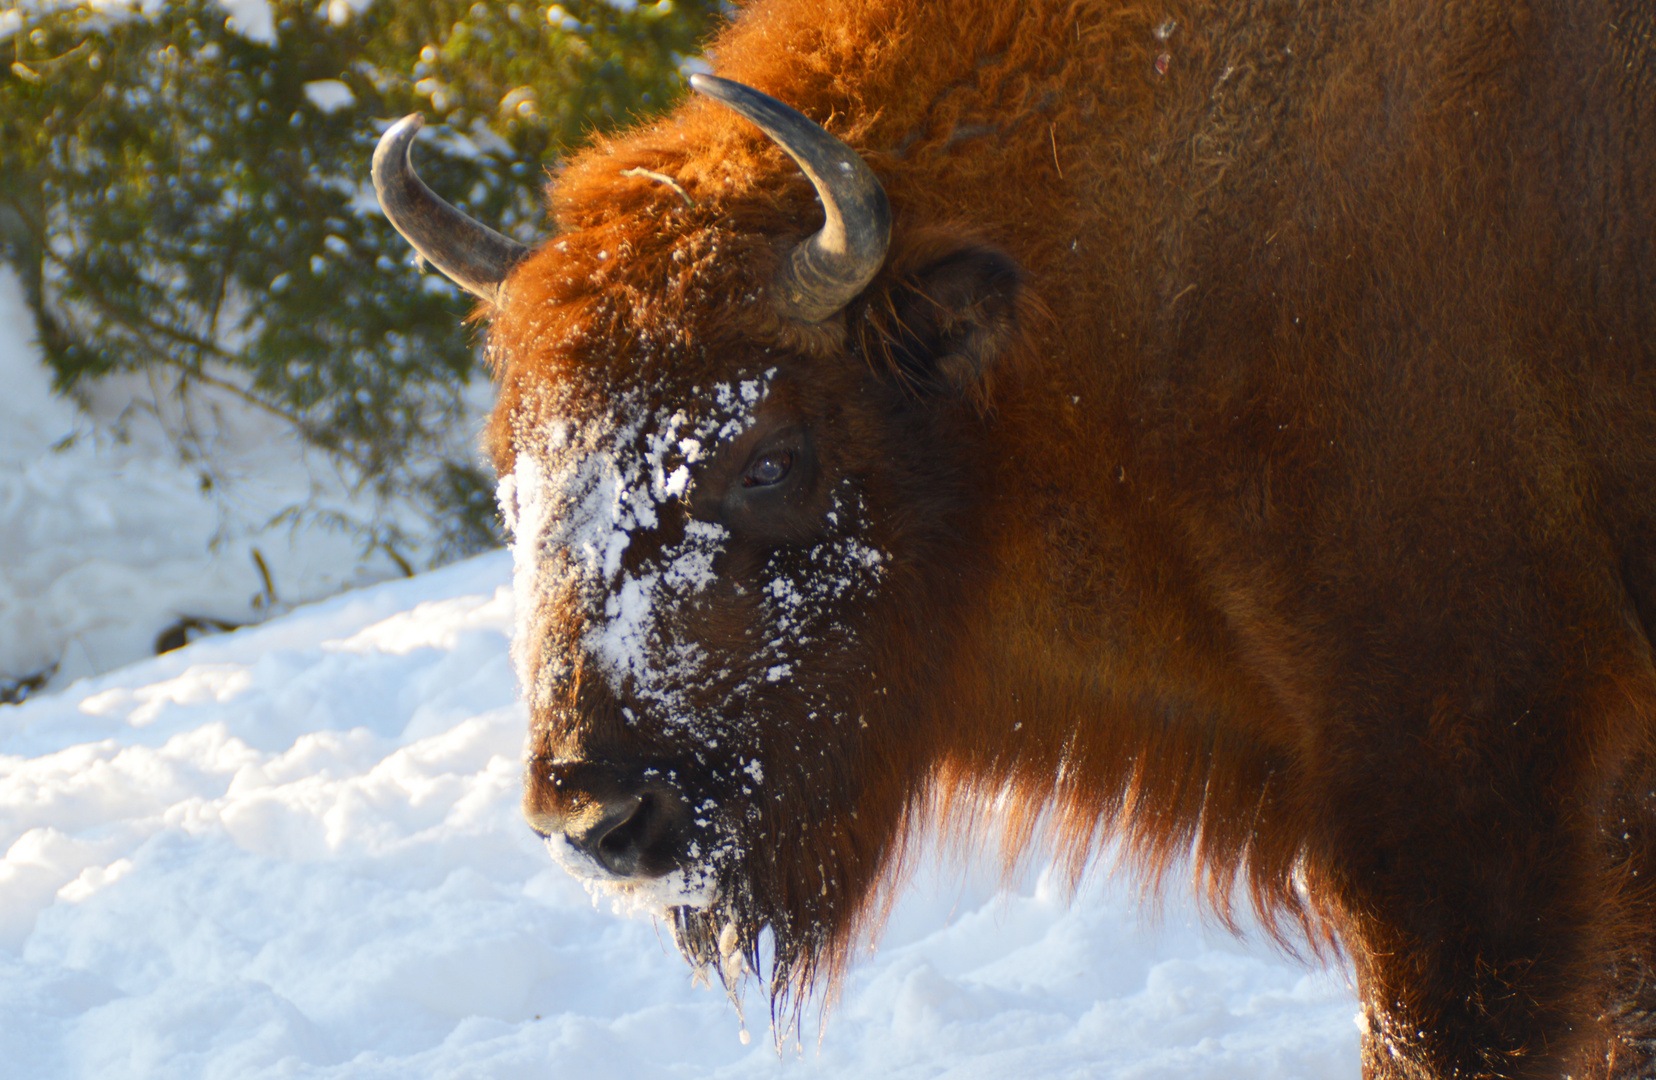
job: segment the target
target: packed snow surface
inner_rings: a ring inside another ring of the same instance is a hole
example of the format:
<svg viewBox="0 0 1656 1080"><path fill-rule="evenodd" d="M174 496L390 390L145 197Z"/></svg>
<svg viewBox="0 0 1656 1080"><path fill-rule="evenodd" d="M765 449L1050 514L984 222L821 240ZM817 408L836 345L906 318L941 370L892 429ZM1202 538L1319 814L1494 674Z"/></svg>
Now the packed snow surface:
<svg viewBox="0 0 1656 1080"><path fill-rule="evenodd" d="M766 1005L750 990L744 1002L752 1043L721 990L695 985L662 926L616 916L558 868L518 815L524 721L507 648L514 607L510 555L495 553L416 578L363 589L0 710L0 1075L35 1078L328 1077L332 1078L943 1077L1356 1078L1355 1003L1343 971L1309 969L1260 942L1207 927L1182 895L1170 895L1158 919L1128 885L1094 873L1075 897L1038 866L1004 890L991 866L929 860L901 897L877 950L865 950L820 1028L814 1010L779 1055L765 1032Z"/></svg>

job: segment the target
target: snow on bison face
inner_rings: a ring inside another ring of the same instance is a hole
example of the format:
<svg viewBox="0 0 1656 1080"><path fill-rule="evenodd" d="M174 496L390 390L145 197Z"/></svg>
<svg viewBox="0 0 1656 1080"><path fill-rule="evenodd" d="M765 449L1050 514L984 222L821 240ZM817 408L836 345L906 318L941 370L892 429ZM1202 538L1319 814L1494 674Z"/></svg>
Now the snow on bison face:
<svg viewBox="0 0 1656 1080"><path fill-rule="evenodd" d="M692 385L666 403L643 386L592 405L582 418L555 419L518 446L514 470L502 479L501 500L514 535L521 621L517 657L535 721L527 808L569 870L588 879L653 881L653 896L704 905L735 887L730 864L761 843L754 829L787 831L785 823L767 821L766 806L786 802L797 813L803 792L829 790L802 748L806 741L826 760L824 738L846 719L850 682L869 673L858 657L861 622L878 595L885 557L871 533L865 494L832 446L833 420L791 403L790 384L774 366L745 378Z"/></svg>
<svg viewBox="0 0 1656 1080"><path fill-rule="evenodd" d="M890 693L878 654L891 629L880 624L905 542L900 521L908 471L900 468L906 414L891 387L858 358L764 357L735 376L676 377L664 371L625 385L617 363L600 378L571 379L558 403L515 433L515 465L501 480L500 501L513 532L519 616L516 657L533 716L525 812L570 872L672 912L681 945L696 962L754 963L759 930L771 927L781 968L815 953L846 920L844 896L863 896L891 839L902 807L877 806L871 830L856 821L878 752L869 744L869 716Z"/></svg>
<svg viewBox="0 0 1656 1080"><path fill-rule="evenodd" d="M803 168L824 210L781 174L769 180L782 197L725 179L684 190L654 151L647 165L597 158L563 173L553 198L560 234L533 253L459 215L417 182L406 160L416 121L391 129L376 155L376 183L388 213L426 258L492 305L490 338L503 385L491 432L503 514L514 537L518 618L515 658L531 712L524 812L564 866L596 887L668 914L685 955L725 977L757 964L761 931L772 934L771 993L782 998L836 967L911 812L937 767L962 601L985 558L976 534L987 416L979 406L982 372L1012 337L1020 273L1005 256L946 230L921 230L887 253L891 226L883 188L853 151L790 109L738 85L705 79L695 84L754 120ZM788 239L796 220L819 212L829 220L806 240Z"/></svg>

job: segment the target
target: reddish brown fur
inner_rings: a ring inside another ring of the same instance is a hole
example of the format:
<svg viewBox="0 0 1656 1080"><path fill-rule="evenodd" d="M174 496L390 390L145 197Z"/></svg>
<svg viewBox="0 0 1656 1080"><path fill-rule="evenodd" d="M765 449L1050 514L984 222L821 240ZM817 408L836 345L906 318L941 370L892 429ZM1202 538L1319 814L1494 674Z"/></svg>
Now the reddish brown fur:
<svg viewBox="0 0 1656 1080"><path fill-rule="evenodd" d="M762 299L783 252L822 219L810 189L778 149L719 105L693 99L665 121L598 144L563 168L550 192L559 235L514 275L493 331L504 389L490 439L501 469L558 408L581 408L616 371L659 362L663 380L768 346L797 360L799 401L847 401L830 424L847 473L879 479L903 437L939 451L962 479L896 497L894 608L869 615L876 670L844 703L880 740L839 742L829 772L857 797L814 835L789 834L782 816L764 826L788 866L774 903L827 927L794 977L834 976L912 817L934 798L948 820L971 820L984 798L1010 793L1013 854L1047 815L1076 867L1113 836L1152 879L1187 855L1221 913L1241 888L1263 915L1339 943L1354 961L1366 1007L1365 1074L1373 1077L1631 1075L1652 1062L1652 751L1656 480L1656 300L1649 285L1656 197L1656 117L1648 3L1527 0L1256 0L1250 3L955 0L761 0L714 42L717 71L788 101L860 150L886 184L897 224L885 271L840 318L819 328L784 323ZM1005 329L949 377L965 394L908 386L917 419L897 437L859 396L866 365L889 357L904 287L940 258L981 243L1009 253L1026 274L1015 312L963 316ZM577 730L537 715L537 761L606 735L598 719ZM672 176L697 205L641 175L633 167ZM531 769L529 803L552 798Z"/></svg>

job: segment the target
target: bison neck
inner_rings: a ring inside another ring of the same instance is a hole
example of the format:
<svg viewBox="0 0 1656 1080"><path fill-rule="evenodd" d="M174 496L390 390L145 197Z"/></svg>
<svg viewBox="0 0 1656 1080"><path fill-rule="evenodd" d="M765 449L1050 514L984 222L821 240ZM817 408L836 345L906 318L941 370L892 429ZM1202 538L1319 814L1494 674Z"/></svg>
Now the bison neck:
<svg viewBox="0 0 1656 1080"><path fill-rule="evenodd" d="M822 34L819 4L789 0L755 7L736 33L798 43L791 51L747 49L729 72L795 100L828 102L886 181L897 221L894 252L923 231L950 228L1005 248L1028 272L1032 305L1021 348L1001 361L978 456L987 569L966 597L942 698L928 704L949 780L1022 792L1031 810L1057 799L1078 855L1113 825L1153 867L1196 846L1216 889L1243 868L1257 897L1292 908L1295 859L1339 861L1343 896L1363 894L1351 838L1326 831L1337 820L1395 861L1435 841L1388 830L1377 807L1431 806L1507 828L1498 801L1463 786L1469 762L1569 800L1595 802L1636 750L1629 704L1605 711L1610 682L1651 695L1649 537L1656 528L1656 468L1617 439L1656 411L1647 343L1656 340L1656 288L1639 263L1651 240L1643 180L1656 153L1648 107L1589 69L1625 44L1548 3L1472 5L1481 15L1451 23L1433 6L1320 2L1245 4L852 4L843 21L858 32ZM1546 731L1608 731L1594 759L1534 757ZM1417 779L1407 795L1386 787L1401 769Z"/></svg>

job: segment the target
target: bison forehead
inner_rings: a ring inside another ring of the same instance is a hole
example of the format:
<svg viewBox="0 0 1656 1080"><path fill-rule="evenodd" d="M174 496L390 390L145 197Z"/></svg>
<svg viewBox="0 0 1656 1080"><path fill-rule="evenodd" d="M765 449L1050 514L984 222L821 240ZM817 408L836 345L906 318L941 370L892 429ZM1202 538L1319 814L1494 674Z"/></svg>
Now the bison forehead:
<svg viewBox="0 0 1656 1080"><path fill-rule="evenodd" d="M518 624L513 650L519 676L533 704L550 704L569 682L576 664L590 664L603 674L617 698L640 703L666 728L714 729L707 710L746 713L766 687L791 678L811 647L821 648L824 637L847 638L844 626L826 627L834 604L854 594L868 595L881 574L884 557L869 541L862 498L848 479L834 492L817 541L766 552L755 564L755 576L731 584L720 599L746 612L737 656L729 632L713 647L684 625L684 608L717 581L721 556L743 541L720 522L689 517L684 505L697 467L753 427L778 373L775 367L741 378L683 388L669 400L638 387L580 415L571 410L518 433L515 466L501 477L498 493L503 518L512 535Z"/></svg>
<svg viewBox="0 0 1656 1080"><path fill-rule="evenodd" d="M497 493L504 521L513 538L515 587L521 619L533 620L548 597L563 593L603 618L596 635L599 655L614 683L643 668L644 623L656 588L664 583L697 591L711 580L712 562L729 535L721 525L690 521L681 542L660 553L666 565L646 574L625 571L625 557L637 534L659 528L662 507L686 494L692 469L719 441L734 437L750 426L774 369L756 378L712 385L705 394L693 387L678 403L654 404L641 388L622 393L582 414L571 409L518 433L515 467L501 477ZM525 686L532 686L534 658L521 655L521 647L534 644L536 627L520 623L518 664ZM558 658L542 657L543 668L550 661L555 670Z"/></svg>

